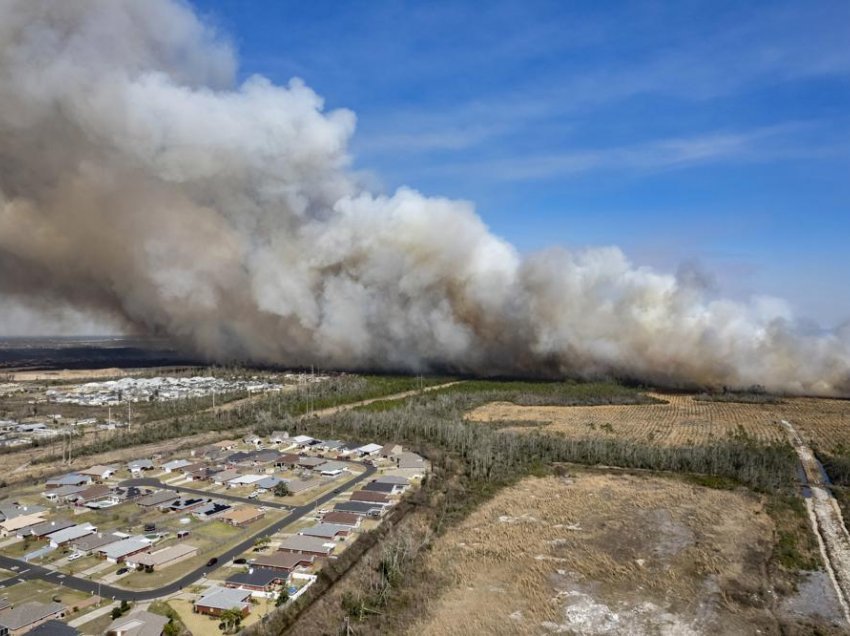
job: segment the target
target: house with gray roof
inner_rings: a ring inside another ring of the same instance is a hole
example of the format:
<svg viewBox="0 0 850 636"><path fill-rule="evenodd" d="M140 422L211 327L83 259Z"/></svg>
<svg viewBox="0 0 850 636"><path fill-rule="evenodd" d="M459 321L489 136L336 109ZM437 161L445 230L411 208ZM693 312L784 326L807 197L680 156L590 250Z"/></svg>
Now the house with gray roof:
<svg viewBox="0 0 850 636"><path fill-rule="evenodd" d="M172 491L168 490L160 490L144 497L138 500L138 505L144 507L156 507L168 503L173 502L179 499L179 495Z"/></svg>
<svg viewBox="0 0 850 636"><path fill-rule="evenodd" d="M299 535L285 538L281 543L278 550L282 552L289 552L317 556L321 557L328 556L333 552L334 547L334 543L321 538Z"/></svg>
<svg viewBox="0 0 850 636"><path fill-rule="evenodd" d="M58 548L76 540L95 533L98 528L89 523L75 525L50 534L47 537L51 546Z"/></svg>
<svg viewBox="0 0 850 636"><path fill-rule="evenodd" d="M19 536L31 536L37 538L41 538L58 531L75 525L75 523L66 519L57 519L42 522L26 528L23 532L19 533Z"/></svg>
<svg viewBox="0 0 850 636"><path fill-rule="evenodd" d="M333 523L320 523L310 527L299 531L299 535L314 537L330 540L348 536L351 530L350 526L331 524Z"/></svg>
<svg viewBox="0 0 850 636"><path fill-rule="evenodd" d="M225 584L226 587L247 590L254 592L268 592L275 586L280 585L284 585L288 582L289 575L284 571L258 567L252 567L244 571L233 574L226 579Z"/></svg>
<svg viewBox="0 0 850 636"><path fill-rule="evenodd" d="M107 560L113 563L121 563L128 557L151 549L151 543L143 537L139 536L133 536L104 546L98 549L98 553Z"/></svg>
<svg viewBox="0 0 850 636"><path fill-rule="evenodd" d="M62 618L66 610L65 606L55 602L43 603L35 601L29 601L0 613L0 626L5 627L11 635L26 633L37 626L52 619Z"/></svg>
<svg viewBox="0 0 850 636"><path fill-rule="evenodd" d="M383 515L385 511L385 506L368 502L352 501L335 504L334 511L348 512L362 516L378 517Z"/></svg>
<svg viewBox="0 0 850 636"><path fill-rule="evenodd" d="M122 540L126 538L116 534L108 533L94 533L72 541L71 545L78 551L86 553L90 553L102 547Z"/></svg>
<svg viewBox="0 0 850 636"><path fill-rule="evenodd" d="M230 588L217 588L210 588L204 596L195 601L194 608L197 613L213 616L219 616L224 612L228 610L236 610L242 613L243 617L248 615L251 606L249 601L251 594L251 590L246 590Z"/></svg>
<svg viewBox="0 0 850 636"><path fill-rule="evenodd" d="M145 610L135 609L128 614L115 619L106 629L106 634L114 634L120 636L161 636L166 625L169 621L168 617L153 613Z"/></svg>

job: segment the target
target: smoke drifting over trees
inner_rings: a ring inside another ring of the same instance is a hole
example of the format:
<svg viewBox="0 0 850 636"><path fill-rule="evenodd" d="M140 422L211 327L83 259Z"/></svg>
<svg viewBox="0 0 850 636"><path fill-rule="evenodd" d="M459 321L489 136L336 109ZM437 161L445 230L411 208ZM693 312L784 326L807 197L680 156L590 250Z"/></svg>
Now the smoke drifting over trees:
<svg viewBox="0 0 850 636"><path fill-rule="evenodd" d="M557 248L522 259L511 245L490 234L470 203L426 196L405 188L386 196L366 192L348 170L347 146L356 117L347 110L324 111L322 99L297 79L280 87L257 75L236 86L236 58L230 46L198 20L186 4L170 0L0 0L0 298L79 308L144 332L166 334L187 349L213 358L357 368L425 369L433 367L480 373L619 374L653 381L739 385L762 384L777 389L828 394L848 390L850 335L799 335L781 302L738 303L708 298L691 277L674 277L631 265L618 249L608 248L571 253Z"/></svg>

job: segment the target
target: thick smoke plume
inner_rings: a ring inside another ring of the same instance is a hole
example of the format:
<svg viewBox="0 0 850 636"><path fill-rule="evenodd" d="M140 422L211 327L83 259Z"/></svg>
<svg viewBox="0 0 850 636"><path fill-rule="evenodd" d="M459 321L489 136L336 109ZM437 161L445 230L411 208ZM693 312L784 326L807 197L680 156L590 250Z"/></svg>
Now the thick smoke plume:
<svg viewBox="0 0 850 636"><path fill-rule="evenodd" d="M712 301L689 279L633 267L619 250L611 248L572 253L556 249L522 259L509 244L490 234L469 203L425 196L406 188L388 196L370 194L348 171L347 144L356 123L352 112L324 112L322 99L297 79L282 87L256 76L236 86L236 59L230 47L177 0L0 0L0 297L99 313L139 331L169 335L185 348L212 358L345 368L442 369L487 374L621 375L653 381L723 385L763 384L777 389L826 394L848 391L850 340L846 334L799 336L781 303Z"/></svg>

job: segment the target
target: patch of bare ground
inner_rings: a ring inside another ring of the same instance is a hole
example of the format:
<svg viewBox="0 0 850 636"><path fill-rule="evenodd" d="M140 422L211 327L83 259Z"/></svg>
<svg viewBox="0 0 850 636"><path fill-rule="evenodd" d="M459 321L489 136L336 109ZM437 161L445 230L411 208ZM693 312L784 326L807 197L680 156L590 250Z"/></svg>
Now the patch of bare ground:
<svg viewBox="0 0 850 636"><path fill-rule="evenodd" d="M496 495L455 528L438 539L426 557L420 587L426 609L406 633L413 635L474 634L756 634L805 633L816 626L823 633L839 633L830 622L841 618L835 607L812 607L806 596L795 597L792 614L777 610L777 596L768 573L776 530L759 497L743 491L714 490L667 478L582 472L572 478L528 478Z"/></svg>
<svg viewBox="0 0 850 636"><path fill-rule="evenodd" d="M667 403L635 405L567 406L521 406L504 402L491 403L475 409L466 416L471 421L508 424L508 430L528 431L536 430L577 439L597 437L615 437L639 442L674 446L710 443L743 434L763 442L785 442L785 435L778 421L785 419L794 422L804 439L818 448L850 447L850 401L812 398L788 398L780 404L749 404L693 400L693 396L680 394L651 394ZM538 423L538 426L515 426L518 422Z"/></svg>

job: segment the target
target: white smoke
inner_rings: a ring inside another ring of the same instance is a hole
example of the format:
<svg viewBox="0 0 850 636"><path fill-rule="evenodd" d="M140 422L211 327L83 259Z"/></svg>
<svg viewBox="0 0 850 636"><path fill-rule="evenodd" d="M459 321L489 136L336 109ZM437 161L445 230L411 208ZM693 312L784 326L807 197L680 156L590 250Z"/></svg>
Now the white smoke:
<svg viewBox="0 0 850 636"><path fill-rule="evenodd" d="M146 332L169 335L186 348L213 358L340 367L423 370L436 367L464 372L633 376L651 381L737 385L763 384L777 389L825 394L847 391L850 374L850 339L845 335L799 335L782 303L757 301L747 304L708 299L690 276L675 277L632 266L615 247L578 252L551 250L523 260L510 245L489 233L470 203L427 197L406 188L386 197L365 192L348 170L347 148L356 119L348 110L324 111L322 99L297 79L282 87L256 76L235 87L236 59L230 47L177 0L0 0L0 294L92 310Z"/></svg>

